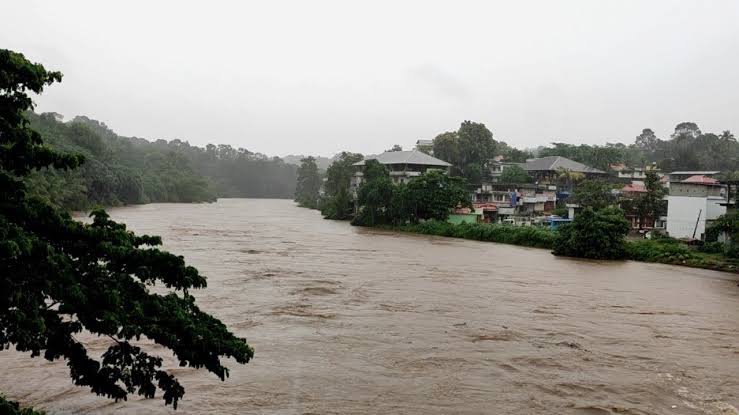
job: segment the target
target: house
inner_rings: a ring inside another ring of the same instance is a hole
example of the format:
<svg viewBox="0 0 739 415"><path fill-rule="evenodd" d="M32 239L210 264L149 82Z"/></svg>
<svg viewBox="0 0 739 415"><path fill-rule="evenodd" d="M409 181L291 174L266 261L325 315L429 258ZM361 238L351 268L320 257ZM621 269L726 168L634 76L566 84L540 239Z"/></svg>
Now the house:
<svg viewBox="0 0 739 415"><path fill-rule="evenodd" d="M363 168L367 160L376 160L388 168L390 177L395 184L405 183L414 178L419 176L429 170L435 169L447 173L452 164L447 162L433 157L417 150L409 151L397 151L385 152L379 155L369 157L366 159L353 164L357 169L352 179L351 186L354 191L360 186L363 180Z"/></svg>
<svg viewBox="0 0 739 415"><path fill-rule="evenodd" d="M503 158L499 156L495 158L488 161L487 165L488 171L488 175L491 182L495 183L499 182L504 170L512 166L521 166L521 163L510 162L506 162L501 159Z"/></svg>
<svg viewBox="0 0 739 415"><path fill-rule="evenodd" d="M508 220L515 222L531 222L532 218L544 215L554 210L557 198L556 191L547 186L532 184L485 183L474 191L472 197L473 204L476 209L482 209L485 221L498 222Z"/></svg>
<svg viewBox="0 0 739 415"><path fill-rule="evenodd" d="M647 173L652 172L656 173L658 176L662 176L662 174L654 163L652 165L648 165L644 167L628 167L622 163L618 164L614 164L610 165L611 170L615 172L620 179L631 180L642 180L646 179Z"/></svg>
<svg viewBox="0 0 739 415"><path fill-rule="evenodd" d="M557 180L559 172L563 170L582 174L587 178L592 178L605 175L607 173L600 170L569 159L561 156L550 156L538 158L530 159L520 165L526 171L538 182L543 183L553 183Z"/></svg>
<svg viewBox="0 0 739 415"><path fill-rule="evenodd" d="M428 154L433 156L433 140L427 139L419 139L416 143L415 150Z"/></svg>
<svg viewBox="0 0 739 415"><path fill-rule="evenodd" d="M668 174L668 182L679 182L689 178L693 176L704 176L709 178L713 178L721 172L719 171L675 171Z"/></svg>
<svg viewBox="0 0 739 415"><path fill-rule="evenodd" d="M707 228L713 220L726 213L726 187L715 179L702 175L693 175L682 180L671 182L668 198L668 205L666 229L670 237L678 238L703 239ZM675 172L678 176L683 172ZM670 178L676 177L671 173Z"/></svg>

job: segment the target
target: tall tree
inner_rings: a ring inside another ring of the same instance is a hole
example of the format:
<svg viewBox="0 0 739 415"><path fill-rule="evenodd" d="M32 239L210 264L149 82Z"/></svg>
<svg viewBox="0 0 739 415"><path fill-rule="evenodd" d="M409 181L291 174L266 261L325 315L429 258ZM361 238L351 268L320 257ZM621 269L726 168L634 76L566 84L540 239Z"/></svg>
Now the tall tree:
<svg viewBox="0 0 739 415"><path fill-rule="evenodd" d="M409 210L407 215L400 214L403 218L407 217L414 221L431 219L445 221L449 216L451 209L459 206L472 208L470 196L465 186L466 182L463 178L449 176L436 170L431 170L412 180L405 186L407 190L404 195L407 201L402 204Z"/></svg>
<svg viewBox="0 0 739 415"><path fill-rule="evenodd" d="M297 172L297 179L295 196L295 200L301 206L315 209L318 203L319 194L321 185L321 180L315 158L310 156L301 160L301 165Z"/></svg>
<svg viewBox="0 0 739 415"><path fill-rule="evenodd" d="M126 229L125 225L112 221L104 211L93 211L93 224L83 224L46 202L27 195L23 179L34 170L49 166L59 169L74 169L85 159L81 156L60 154L45 146L39 133L30 128L25 114L34 107L28 92L41 93L45 86L61 80L62 75L30 62L22 54L0 49L0 350L14 346L19 352L30 352L32 357L43 355L47 360L66 359L74 384L89 387L93 393L120 400L133 393L153 398L158 387L163 393L164 402L176 407L185 390L174 376L163 370L161 357L147 353L137 345L139 338L145 337L172 351L181 365L207 369L223 380L229 374L220 357L232 357L241 364L252 359L253 351L244 340L234 336L223 323L199 309L189 290L206 287L206 280L195 268L186 265L183 258L158 249L162 239L155 236L139 236ZM100 359L90 355L75 335L85 330L110 340L110 345ZM151 293L149 288L158 282L166 292Z"/></svg>
<svg viewBox="0 0 739 415"><path fill-rule="evenodd" d="M326 180L324 184L324 193L321 203L321 213L327 219L345 220L352 216L353 210L353 201L350 189L351 179L356 169L353 164L362 160L363 156L357 153L342 152L327 169L326 174Z"/></svg>
<svg viewBox="0 0 739 415"><path fill-rule="evenodd" d="M452 164L451 171L451 175L461 175L462 173L461 167L462 161L460 149L459 138L457 132L445 132L436 136L433 142L433 152L435 157Z"/></svg>
<svg viewBox="0 0 739 415"><path fill-rule="evenodd" d="M514 183L518 184L525 183L529 183L533 182L533 178L521 167L518 165L511 165L509 166L504 166L504 167L499 180L503 183Z"/></svg>
<svg viewBox="0 0 739 415"><path fill-rule="evenodd" d="M635 145L646 154L653 154L658 148L659 140L653 130L646 128L642 130L641 134L636 137L635 141Z"/></svg>
<svg viewBox="0 0 739 415"><path fill-rule="evenodd" d="M659 177L656 173L650 171L646 173L645 183L646 193L638 196L635 202L636 213L639 220L639 228L643 228L646 220L650 219L654 220L660 216L660 214L665 213L666 203L663 198L667 190L663 187Z"/></svg>
<svg viewBox="0 0 739 415"><path fill-rule="evenodd" d="M490 159L495 156L496 143L493 139L493 133L483 124L470 121L464 121L461 125L457 133L458 137L461 167L464 177L472 184L479 184L482 180L485 173L485 167Z"/></svg>
<svg viewBox="0 0 739 415"><path fill-rule="evenodd" d="M609 183L599 180L589 180L581 183L575 190L575 199L582 208L589 208L596 211L614 205L615 199L612 192L612 188Z"/></svg>
<svg viewBox="0 0 739 415"><path fill-rule="evenodd" d="M352 221L352 225L367 226L372 226L389 223L390 219L389 214L389 209L391 205L395 186L389 177L387 168L376 160L367 160L365 165L363 175L364 181L358 190L357 199L357 203L360 208L358 213Z"/></svg>

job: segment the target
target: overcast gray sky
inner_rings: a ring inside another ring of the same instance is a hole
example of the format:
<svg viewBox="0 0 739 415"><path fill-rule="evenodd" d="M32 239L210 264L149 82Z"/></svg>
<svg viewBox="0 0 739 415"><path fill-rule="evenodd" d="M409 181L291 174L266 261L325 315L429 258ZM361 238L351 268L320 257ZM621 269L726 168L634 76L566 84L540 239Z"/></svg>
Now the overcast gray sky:
<svg viewBox="0 0 739 415"><path fill-rule="evenodd" d="M226 143L273 155L298 154L331 155L343 149L374 154L398 143L408 148L417 139L456 129L463 119L485 122L497 138L521 148L557 141L600 144L610 141L632 142L642 128L651 127L660 137L667 137L677 122L695 120L704 131L739 130L739 0L529 1L257 1L3 1L0 47L12 49L65 74L63 82L50 88L38 100L38 111L56 111L68 118L82 114L105 122L120 134L150 138L184 139L193 144Z"/></svg>

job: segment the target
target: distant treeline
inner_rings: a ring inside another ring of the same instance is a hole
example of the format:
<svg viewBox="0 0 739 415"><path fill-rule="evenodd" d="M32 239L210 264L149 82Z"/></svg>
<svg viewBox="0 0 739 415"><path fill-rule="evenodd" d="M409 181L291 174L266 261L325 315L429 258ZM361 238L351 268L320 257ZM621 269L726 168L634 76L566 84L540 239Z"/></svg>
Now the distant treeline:
<svg viewBox="0 0 739 415"><path fill-rule="evenodd" d="M46 199L59 206L70 209L85 209L97 205L109 206L157 202L208 202L220 197L289 198L294 194L297 167L274 158L225 145L197 147L180 140L165 141L160 139L152 142L144 139L119 136L103 123L86 117L77 117L66 123L59 121L55 113L33 114L29 115L32 128L40 132L45 143L60 151L85 155L85 162L81 168L73 171L59 171L52 168L36 172L25 180L30 193Z"/></svg>

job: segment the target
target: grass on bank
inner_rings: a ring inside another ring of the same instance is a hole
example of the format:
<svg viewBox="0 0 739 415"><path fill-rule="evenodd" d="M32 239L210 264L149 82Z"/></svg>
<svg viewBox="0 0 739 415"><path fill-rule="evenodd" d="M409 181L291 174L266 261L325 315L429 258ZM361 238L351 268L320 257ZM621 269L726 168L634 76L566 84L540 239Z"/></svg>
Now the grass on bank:
<svg viewBox="0 0 739 415"><path fill-rule="evenodd" d="M501 243L548 249L553 249L557 233L546 228L513 226L509 225L473 223L454 224L446 222L434 221L428 221L422 223L397 226L386 228L400 231L423 234ZM678 265L739 273L739 259L728 257L711 249L711 245L702 251L696 248L689 247L671 238L662 238L654 240L646 240L626 241L626 259L637 261Z"/></svg>

